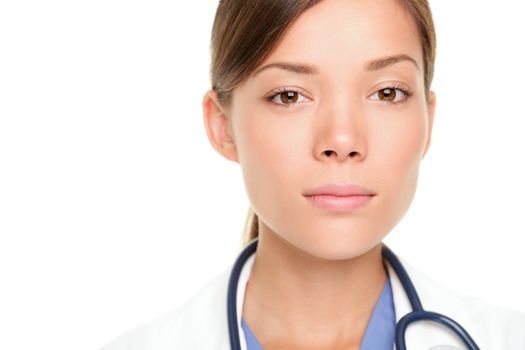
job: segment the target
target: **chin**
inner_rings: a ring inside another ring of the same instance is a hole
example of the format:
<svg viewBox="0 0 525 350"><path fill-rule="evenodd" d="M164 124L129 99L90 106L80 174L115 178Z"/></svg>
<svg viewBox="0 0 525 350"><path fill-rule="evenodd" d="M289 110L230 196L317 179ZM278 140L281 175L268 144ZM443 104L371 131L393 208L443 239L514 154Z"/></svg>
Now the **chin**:
<svg viewBox="0 0 525 350"><path fill-rule="evenodd" d="M304 253L319 259L335 261L353 259L365 254L381 243L382 237L377 237L369 235L364 235L335 232L331 234L324 234L320 237L317 231L317 235L307 235L300 237L300 241L296 242L289 242Z"/></svg>

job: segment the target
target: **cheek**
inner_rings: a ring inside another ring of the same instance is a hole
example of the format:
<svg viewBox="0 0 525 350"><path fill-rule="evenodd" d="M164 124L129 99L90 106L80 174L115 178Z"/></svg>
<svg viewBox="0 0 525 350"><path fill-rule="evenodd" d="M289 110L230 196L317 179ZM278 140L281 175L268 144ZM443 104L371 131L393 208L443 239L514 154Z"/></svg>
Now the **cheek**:
<svg viewBox="0 0 525 350"><path fill-rule="evenodd" d="M303 159L305 150L300 148L305 147L303 134L292 121L285 121L277 118L283 118L287 116L261 115L260 109L245 113L238 126L238 150L247 194L255 211L261 214L269 212L276 213L283 212L291 198L300 195L300 172L303 167L299 163L302 158L298 153L303 153Z"/></svg>
<svg viewBox="0 0 525 350"><path fill-rule="evenodd" d="M378 178L380 184L379 189L383 192L382 197L384 204L381 215L384 219L384 223L393 226L401 219L408 209L413 199L417 185L419 166L423 152L426 139L427 124L423 114L408 115L405 120L390 127L388 132L382 134L373 152L376 156L374 160L374 168L377 174L384 174Z"/></svg>

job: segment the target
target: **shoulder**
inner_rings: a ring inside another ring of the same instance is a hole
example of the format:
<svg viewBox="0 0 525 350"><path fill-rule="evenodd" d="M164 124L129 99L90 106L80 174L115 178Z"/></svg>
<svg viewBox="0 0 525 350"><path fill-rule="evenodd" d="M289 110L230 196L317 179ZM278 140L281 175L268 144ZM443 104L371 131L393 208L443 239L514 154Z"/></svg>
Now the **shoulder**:
<svg viewBox="0 0 525 350"><path fill-rule="evenodd" d="M470 296L460 295L459 298L475 324L478 333L481 339L485 339L485 344L497 345L490 342L494 339L500 339L497 344L499 348L512 349L525 349L525 312L495 305L475 297Z"/></svg>
<svg viewBox="0 0 525 350"><path fill-rule="evenodd" d="M206 284L193 296L178 308L158 318L138 326L120 335L100 350L156 350L192 348L206 348L206 344L218 344L224 342L224 333L221 328L226 324L226 309L225 305L229 273L231 268L228 268ZM197 337L195 332L199 330L206 330L206 337Z"/></svg>
<svg viewBox="0 0 525 350"><path fill-rule="evenodd" d="M494 349L498 348L513 349L525 349L525 312L504 307L493 304L474 296L457 293L432 279L420 270L404 260L403 263L410 275L416 288L421 295L423 306L426 310L442 313L446 315L452 315L462 324L468 325L467 331L472 332L473 337L483 344L482 348Z"/></svg>
<svg viewBox="0 0 525 350"><path fill-rule="evenodd" d="M170 322L176 316L177 310L169 314L166 314L156 319L135 327L122 334L100 349L101 350L146 350L153 349L153 346L164 326Z"/></svg>

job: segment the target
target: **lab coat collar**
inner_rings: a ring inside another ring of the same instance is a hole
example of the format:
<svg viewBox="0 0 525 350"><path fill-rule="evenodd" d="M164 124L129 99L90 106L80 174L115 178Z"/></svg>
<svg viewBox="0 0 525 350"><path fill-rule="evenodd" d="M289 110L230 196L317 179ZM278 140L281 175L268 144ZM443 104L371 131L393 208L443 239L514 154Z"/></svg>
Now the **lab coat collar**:
<svg viewBox="0 0 525 350"><path fill-rule="evenodd" d="M475 340L480 338L475 332L474 323L459 299L454 293L436 283L407 261L398 257L405 268L413 283L425 310L441 313L453 319L460 324L471 336ZM451 349L457 348L461 350L464 346L460 339L450 330L437 323L429 321L421 321L411 324L407 329L405 338L408 349L430 349L434 347L447 346ZM413 310L400 280L390 264L385 260L391 285L396 318L396 324L405 315ZM237 312L237 319L241 345L241 349L247 349L244 332L241 326L241 321L244 298L247 284L255 261L256 251L247 260L240 273L236 300ZM231 347L227 337L221 347L222 350L227 350Z"/></svg>
<svg viewBox="0 0 525 350"><path fill-rule="evenodd" d="M469 334L475 341L480 338L475 332L474 322L467 311L464 305L456 294L433 281L421 271L402 258L398 257L410 277L419 296L423 307L427 311L431 311L440 313L451 318L460 324ZM430 349L434 347L447 346L451 349L458 348L464 350L465 346L462 342L452 331L438 323L430 321L420 321L411 324L407 329L405 339L406 339L407 349ZM405 315L411 312L412 308L400 280L390 264L386 263L392 287L392 292L396 316L396 324Z"/></svg>

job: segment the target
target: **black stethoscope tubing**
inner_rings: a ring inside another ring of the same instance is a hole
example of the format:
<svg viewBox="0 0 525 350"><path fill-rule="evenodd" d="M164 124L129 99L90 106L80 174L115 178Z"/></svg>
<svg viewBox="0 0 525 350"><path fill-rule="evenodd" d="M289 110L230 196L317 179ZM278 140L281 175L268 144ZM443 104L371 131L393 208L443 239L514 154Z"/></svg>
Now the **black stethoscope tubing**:
<svg viewBox="0 0 525 350"><path fill-rule="evenodd" d="M395 344L397 350L406 350L406 341L405 336L406 330L410 324L418 321L425 320L436 322L442 324L457 335L470 350L478 350L480 349L465 329L455 321L444 315L437 313L424 310L419 297L412 282L403 266L395 254L382 242L382 255L391 265L399 278L411 305L413 311L407 314L400 319L396 326L395 335ZM227 310L229 334L230 342L232 350L241 350L237 314L237 290L240 274L245 263L250 256L257 250L258 238L254 238L241 253L233 265L228 284L227 301Z"/></svg>

